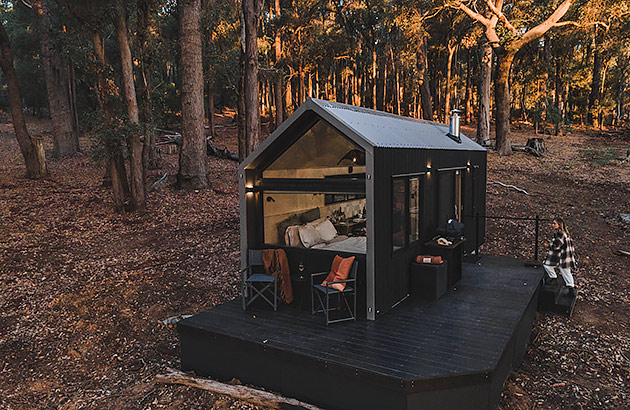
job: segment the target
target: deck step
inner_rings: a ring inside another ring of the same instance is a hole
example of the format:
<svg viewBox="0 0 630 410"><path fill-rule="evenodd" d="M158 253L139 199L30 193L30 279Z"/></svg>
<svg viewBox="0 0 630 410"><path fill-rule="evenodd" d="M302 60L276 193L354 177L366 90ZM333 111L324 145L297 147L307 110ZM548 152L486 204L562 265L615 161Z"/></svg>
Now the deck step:
<svg viewBox="0 0 630 410"><path fill-rule="evenodd" d="M577 295L561 295L560 291L562 290L564 286L557 284L546 284L541 287L538 306L538 311L548 311L565 315L571 317L576 303Z"/></svg>

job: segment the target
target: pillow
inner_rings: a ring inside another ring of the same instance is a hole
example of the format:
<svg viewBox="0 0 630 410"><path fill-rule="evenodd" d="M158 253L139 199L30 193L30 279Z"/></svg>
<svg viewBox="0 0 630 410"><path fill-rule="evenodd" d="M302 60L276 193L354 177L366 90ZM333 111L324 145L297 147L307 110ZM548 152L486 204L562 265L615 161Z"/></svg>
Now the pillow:
<svg viewBox="0 0 630 410"><path fill-rule="evenodd" d="M343 260L343 258L339 255L335 255L331 266L331 270L324 281L323 281L321 285L325 286L327 282L331 282L335 280L336 271L338 270L339 266Z"/></svg>
<svg viewBox="0 0 630 410"><path fill-rule="evenodd" d="M281 240L281 238L285 238L286 231L289 226L296 225L300 225L301 223L301 219L297 215L296 213L288 218L282 221L277 224L278 234L278 236ZM289 244L285 242L286 245L290 245Z"/></svg>
<svg viewBox="0 0 630 410"><path fill-rule="evenodd" d="M355 256L347 258L342 258L337 254L334 259L332 264L331 271L327 277L321 285L324 286L329 282L344 280L348 278L351 269L355 259ZM341 291L345 289L347 283L331 284L330 286L334 289Z"/></svg>
<svg viewBox="0 0 630 410"><path fill-rule="evenodd" d="M306 224L307 223L314 221L320 218L320 210L319 208L315 208L306 212L301 215L302 222Z"/></svg>
<svg viewBox="0 0 630 410"><path fill-rule="evenodd" d="M298 230L300 239L305 248L309 248L317 244L322 242L321 236L315 228L309 224L299 226Z"/></svg>
<svg viewBox="0 0 630 410"><path fill-rule="evenodd" d="M299 225L293 225L286 228L286 230L284 239L286 245L296 247L303 247L303 246L300 240L299 233Z"/></svg>
<svg viewBox="0 0 630 410"><path fill-rule="evenodd" d="M337 232L331 221L327 219L315 226L316 231L317 230L321 237L325 242L329 242L333 240L337 236Z"/></svg>

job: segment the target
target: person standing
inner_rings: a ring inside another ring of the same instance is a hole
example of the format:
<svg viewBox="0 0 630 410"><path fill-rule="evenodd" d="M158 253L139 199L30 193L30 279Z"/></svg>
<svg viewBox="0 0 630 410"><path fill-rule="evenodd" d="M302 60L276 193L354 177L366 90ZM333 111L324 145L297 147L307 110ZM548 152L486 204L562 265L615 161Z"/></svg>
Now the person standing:
<svg viewBox="0 0 630 410"><path fill-rule="evenodd" d="M569 296L575 296L575 285L573 276L571 270L576 267L575 252L572 240L570 237L569 232L563 219L559 217L553 218L552 226L554 229L554 236L549 244L549 248L547 256L542 265L548 276L550 278L549 283L557 281L556 269L560 272L568 289Z"/></svg>

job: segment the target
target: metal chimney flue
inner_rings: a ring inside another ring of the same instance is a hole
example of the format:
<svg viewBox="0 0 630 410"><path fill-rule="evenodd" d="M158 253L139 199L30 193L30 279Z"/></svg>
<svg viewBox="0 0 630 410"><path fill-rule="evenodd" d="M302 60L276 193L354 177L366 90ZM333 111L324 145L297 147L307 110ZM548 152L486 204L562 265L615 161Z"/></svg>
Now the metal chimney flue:
<svg viewBox="0 0 630 410"><path fill-rule="evenodd" d="M456 142L461 143L460 130L460 118L459 114L463 111L456 109L451 110L451 114L449 126L449 131L448 136Z"/></svg>

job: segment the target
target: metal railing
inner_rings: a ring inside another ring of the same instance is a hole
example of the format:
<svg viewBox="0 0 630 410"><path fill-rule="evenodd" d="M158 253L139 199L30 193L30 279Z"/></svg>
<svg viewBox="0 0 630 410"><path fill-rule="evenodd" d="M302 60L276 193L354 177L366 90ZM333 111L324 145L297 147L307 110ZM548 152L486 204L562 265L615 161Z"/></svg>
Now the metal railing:
<svg viewBox="0 0 630 410"><path fill-rule="evenodd" d="M547 219L541 218L538 214L533 217L518 217L496 216L480 215L478 212L474 215L466 215L466 217L473 218L475 219L475 254L479 256L480 233L479 226L479 222L482 217L485 220L503 220L526 221L535 221L535 234L534 253L533 257L534 261L538 261L539 246L539 242L540 222L551 222L551 219Z"/></svg>

